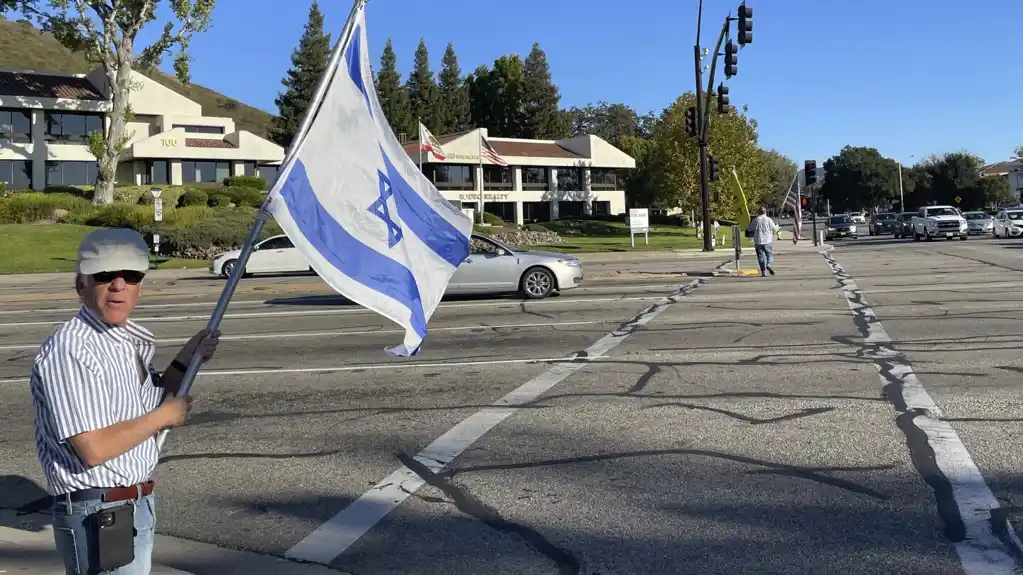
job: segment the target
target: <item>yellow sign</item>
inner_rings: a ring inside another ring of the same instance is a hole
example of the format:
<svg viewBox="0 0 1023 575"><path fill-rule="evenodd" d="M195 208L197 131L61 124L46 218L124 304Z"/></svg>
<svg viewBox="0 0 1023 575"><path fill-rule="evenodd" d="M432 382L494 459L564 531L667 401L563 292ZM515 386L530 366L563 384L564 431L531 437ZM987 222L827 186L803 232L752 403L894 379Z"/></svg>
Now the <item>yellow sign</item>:
<svg viewBox="0 0 1023 575"><path fill-rule="evenodd" d="M176 147L177 145L177 139L171 138L162 138L161 141L163 146L166 147Z"/></svg>
<svg viewBox="0 0 1023 575"><path fill-rule="evenodd" d="M962 199L961 197L957 195L954 199L957 205L958 204L960 203Z"/></svg>

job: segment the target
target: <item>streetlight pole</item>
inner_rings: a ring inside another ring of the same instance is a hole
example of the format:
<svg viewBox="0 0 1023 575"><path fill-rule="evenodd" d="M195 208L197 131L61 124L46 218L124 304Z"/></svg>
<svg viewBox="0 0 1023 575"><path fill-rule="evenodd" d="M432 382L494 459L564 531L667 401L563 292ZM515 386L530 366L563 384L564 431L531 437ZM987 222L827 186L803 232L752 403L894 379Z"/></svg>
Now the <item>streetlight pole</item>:
<svg viewBox="0 0 1023 575"><path fill-rule="evenodd" d="M900 212L907 212L904 201L903 183L902 170L902 166L901 161L897 161L899 182L900 204ZM916 156L911 154L910 158L914 158Z"/></svg>

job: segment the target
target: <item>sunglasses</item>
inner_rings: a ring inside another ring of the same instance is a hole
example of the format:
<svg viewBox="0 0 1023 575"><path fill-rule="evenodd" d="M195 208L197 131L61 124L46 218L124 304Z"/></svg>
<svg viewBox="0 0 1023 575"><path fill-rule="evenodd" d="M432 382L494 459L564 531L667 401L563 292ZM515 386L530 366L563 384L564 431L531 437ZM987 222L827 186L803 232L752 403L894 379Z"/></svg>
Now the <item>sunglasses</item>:
<svg viewBox="0 0 1023 575"><path fill-rule="evenodd" d="M116 278L120 277L128 284L135 285L140 283L145 276L145 273L131 270L121 270L117 271L102 272L91 275L96 284L105 284L113 282Z"/></svg>

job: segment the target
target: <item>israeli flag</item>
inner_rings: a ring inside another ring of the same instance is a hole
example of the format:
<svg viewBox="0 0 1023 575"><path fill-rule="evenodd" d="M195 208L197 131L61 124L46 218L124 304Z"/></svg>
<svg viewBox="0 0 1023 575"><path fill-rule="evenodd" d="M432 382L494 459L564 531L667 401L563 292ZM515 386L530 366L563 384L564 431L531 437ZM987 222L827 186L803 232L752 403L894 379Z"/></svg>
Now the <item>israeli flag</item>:
<svg viewBox="0 0 1023 575"><path fill-rule="evenodd" d="M417 353L427 333L427 325L458 265L468 256L472 221L443 197L408 156L392 132L376 97L369 61L364 9L358 8L350 25L352 32L337 67L324 73L333 75L323 101L306 134L270 192L268 210L316 272L338 293L396 322L406 330L403 344L386 350L392 354L407 357Z"/></svg>

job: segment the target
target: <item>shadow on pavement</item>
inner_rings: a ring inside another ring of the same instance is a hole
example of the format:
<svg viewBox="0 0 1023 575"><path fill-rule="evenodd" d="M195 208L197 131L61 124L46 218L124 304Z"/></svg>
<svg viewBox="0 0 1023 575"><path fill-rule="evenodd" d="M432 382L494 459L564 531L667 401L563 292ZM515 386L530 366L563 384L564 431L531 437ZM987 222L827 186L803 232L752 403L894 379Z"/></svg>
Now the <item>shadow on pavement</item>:
<svg viewBox="0 0 1023 575"><path fill-rule="evenodd" d="M44 488L40 486L30 479L19 475L2 475L0 479L0 510L4 511L0 516L0 526L18 529L35 531L40 528L39 517L33 515L49 509L52 504L52 499ZM49 519L47 515L45 524L49 524Z"/></svg>

